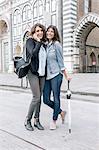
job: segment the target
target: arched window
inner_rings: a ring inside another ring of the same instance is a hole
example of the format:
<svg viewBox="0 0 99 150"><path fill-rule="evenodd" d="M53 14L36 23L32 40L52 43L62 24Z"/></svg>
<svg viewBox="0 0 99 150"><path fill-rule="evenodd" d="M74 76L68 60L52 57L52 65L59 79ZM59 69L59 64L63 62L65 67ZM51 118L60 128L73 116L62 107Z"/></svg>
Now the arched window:
<svg viewBox="0 0 99 150"><path fill-rule="evenodd" d="M56 11L56 6L57 8L56 1L57 0L46 0L46 5L45 3L46 7L46 11L48 12L52 12L51 13Z"/></svg>
<svg viewBox="0 0 99 150"><path fill-rule="evenodd" d="M39 0L39 16L42 16L43 14L43 5L41 0Z"/></svg>
<svg viewBox="0 0 99 150"><path fill-rule="evenodd" d="M38 22L43 23L43 5L42 0L39 0L35 1L35 2L33 6L33 22L34 24Z"/></svg>
<svg viewBox="0 0 99 150"><path fill-rule="evenodd" d="M22 16L24 17L22 18L23 22L27 21L31 19L31 9L29 5L25 5L23 9Z"/></svg>
<svg viewBox="0 0 99 150"><path fill-rule="evenodd" d="M46 5L45 3L46 7L46 12L50 13L51 19L51 20L50 24L57 25L57 21L56 17L57 11L57 5L56 0L46 0ZM46 21L48 19L47 17ZM49 17L49 19L50 19L50 18Z"/></svg>
<svg viewBox="0 0 99 150"><path fill-rule="evenodd" d="M99 54L98 56L98 67L99 65Z"/></svg>
<svg viewBox="0 0 99 150"><path fill-rule="evenodd" d="M37 0L34 4L33 9L33 18L37 18L38 16L37 10L38 12L37 7Z"/></svg>
<svg viewBox="0 0 99 150"><path fill-rule="evenodd" d="M46 0L46 11L49 12L50 12L50 0Z"/></svg>
<svg viewBox="0 0 99 150"><path fill-rule="evenodd" d="M51 11L54 12L56 11L56 0L51 0Z"/></svg>
<svg viewBox="0 0 99 150"><path fill-rule="evenodd" d="M96 65L96 57L93 51L90 56L91 60L91 64L94 65Z"/></svg>
<svg viewBox="0 0 99 150"><path fill-rule="evenodd" d="M13 32L14 30L14 36L18 36L21 35L21 14L19 9L16 9L14 12L13 17L13 21L14 27Z"/></svg>
<svg viewBox="0 0 99 150"><path fill-rule="evenodd" d="M13 21L14 25L22 23L21 22L21 14L19 9L16 9L14 13L14 17Z"/></svg>
<svg viewBox="0 0 99 150"><path fill-rule="evenodd" d="M56 18L57 10L57 4L56 0L46 0L44 6L43 5L43 1L41 0L36 0L33 6L33 22L34 24L38 22L46 24L50 24L57 25L57 16Z"/></svg>

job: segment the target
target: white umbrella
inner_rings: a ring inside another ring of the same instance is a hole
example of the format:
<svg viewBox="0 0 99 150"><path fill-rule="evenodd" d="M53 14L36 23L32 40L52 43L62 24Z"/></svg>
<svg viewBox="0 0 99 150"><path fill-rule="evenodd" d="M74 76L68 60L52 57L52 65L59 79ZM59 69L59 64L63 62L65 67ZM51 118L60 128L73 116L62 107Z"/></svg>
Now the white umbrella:
<svg viewBox="0 0 99 150"><path fill-rule="evenodd" d="M70 102L71 96L71 92L69 88L69 85L70 81L68 79L68 88L66 94L68 105L68 125L69 133L71 133L71 107Z"/></svg>

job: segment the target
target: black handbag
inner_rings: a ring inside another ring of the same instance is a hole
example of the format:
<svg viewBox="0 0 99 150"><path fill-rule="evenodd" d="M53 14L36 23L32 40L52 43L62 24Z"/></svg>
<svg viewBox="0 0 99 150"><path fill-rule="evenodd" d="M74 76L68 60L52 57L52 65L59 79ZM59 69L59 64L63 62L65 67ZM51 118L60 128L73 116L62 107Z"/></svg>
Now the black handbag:
<svg viewBox="0 0 99 150"><path fill-rule="evenodd" d="M19 56L15 56L17 57L14 57L13 61L14 59L14 66L15 70L14 71L18 76L18 78L22 78L26 76L28 72L30 67L31 60L30 58L29 62L26 62L24 58Z"/></svg>

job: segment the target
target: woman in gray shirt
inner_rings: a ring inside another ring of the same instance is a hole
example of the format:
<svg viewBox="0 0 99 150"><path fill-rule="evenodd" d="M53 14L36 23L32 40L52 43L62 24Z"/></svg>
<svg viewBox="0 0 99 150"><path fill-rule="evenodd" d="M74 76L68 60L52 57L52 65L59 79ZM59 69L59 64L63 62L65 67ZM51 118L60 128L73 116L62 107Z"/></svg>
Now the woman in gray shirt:
<svg viewBox="0 0 99 150"><path fill-rule="evenodd" d="M44 88L43 96L43 100L45 104L46 104L53 109L53 119L50 125L50 129L52 130L56 129L56 122L58 118L59 113L60 114L62 119L62 122L64 122L66 112L61 110L60 105L60 92L63 76L63 72L67 80L70 80L70 78L67 74L67 72L65 68L63 59L62 46L61 46L59 34L57 29L56 26L50 25L47 29L46 35L47 37L47 49L46 47L47 55L47 75ZM50 101L51 92L53 92L53 102L51 99Z"/></svg>

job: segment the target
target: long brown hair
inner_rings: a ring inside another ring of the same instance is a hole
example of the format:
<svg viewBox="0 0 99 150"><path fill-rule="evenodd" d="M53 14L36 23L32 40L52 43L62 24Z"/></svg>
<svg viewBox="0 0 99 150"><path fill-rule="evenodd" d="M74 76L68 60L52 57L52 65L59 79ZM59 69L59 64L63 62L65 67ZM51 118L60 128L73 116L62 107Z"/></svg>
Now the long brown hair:
<svg viewBox="0 0 99 150"><path fill-rule="evenodd" d="M30 34L30 36L33 36L34 32L35 34L36 27L40 27L43 31L43 36L42 41L44 41L45 43L46 39L46 31L45 26L39 23L37 23L33 26L32 26Z"/></svg>
<svg viewBox="0 0 99 150"><path fill-rule="evenodd" d="M49 27L48 25L47 32L49 28L53 29L54 32L54 36L52 40L53 42L57 41L61 42L58 30L56 26L52 25L50 25Z"/></svg>

